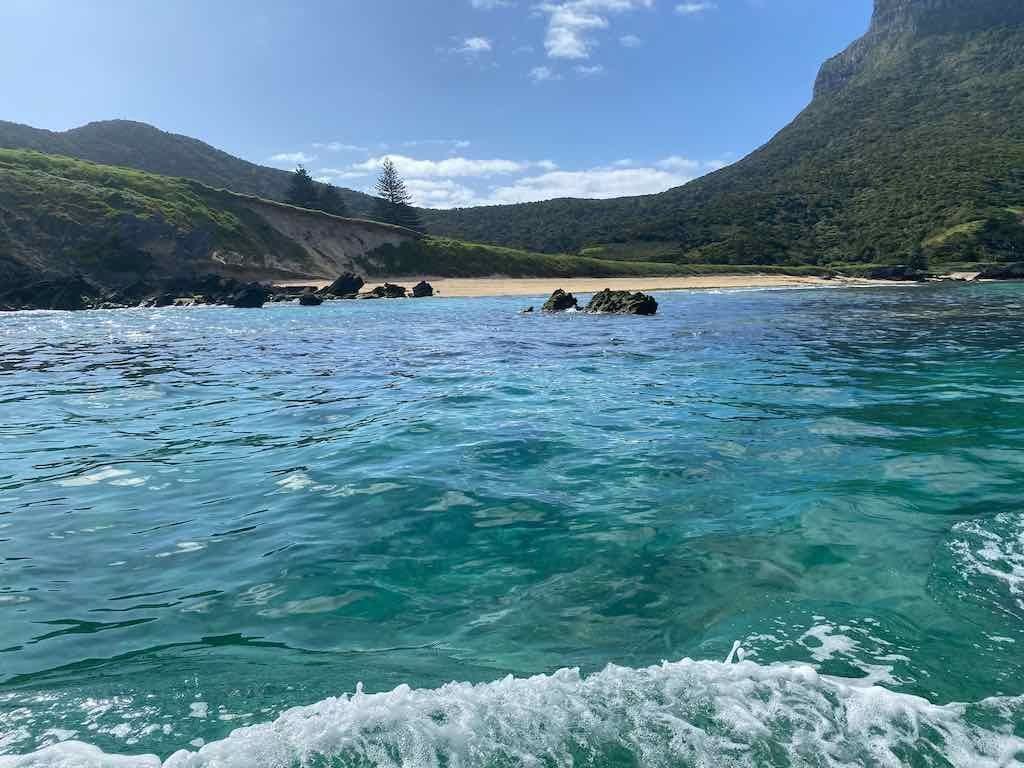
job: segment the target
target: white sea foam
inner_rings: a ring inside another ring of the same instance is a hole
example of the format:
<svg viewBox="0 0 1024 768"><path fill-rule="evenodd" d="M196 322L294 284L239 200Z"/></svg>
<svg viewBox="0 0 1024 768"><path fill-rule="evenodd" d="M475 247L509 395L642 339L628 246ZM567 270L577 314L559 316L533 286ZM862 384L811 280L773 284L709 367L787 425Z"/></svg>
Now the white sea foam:
<svg viewBox="0 0 1024 768"><path fill-rule="evenodd" d="M922 698L820 676L811 667L790 665L761 666L748 661L732 664L684 660L641 669L612 666L585 678L576 669L525 679L508 678L485 684L453 683L435 690L414 690L404 685L388 693L346 695L284 712L276 721L237 730L225 739L173 754L163 765L157 757L107 755L88 745L68 741L26 756L0 757L0 768L286 768L305 765L404 768L484 768L488 766L556 766L563 768L610 764L612 754L642 766L764 766L770 754L783 764L826 766L903 766L910 755L927 765L945 761L954 766L985 768L1024 766L1024 740L1012 733L1024 710L1024 698L991 699L975 704L935 705Z"/></svg>
<svg viewBox="0 0 1024 768"><path fill-rule="evenodd" d="M950 542L950 547L957 562L957 570L965 580L999 606L1018 613L1024 609L1024 516L1004 513L996 516L990 520L972 520L958 524L954 529L954 535Z"/></svg>

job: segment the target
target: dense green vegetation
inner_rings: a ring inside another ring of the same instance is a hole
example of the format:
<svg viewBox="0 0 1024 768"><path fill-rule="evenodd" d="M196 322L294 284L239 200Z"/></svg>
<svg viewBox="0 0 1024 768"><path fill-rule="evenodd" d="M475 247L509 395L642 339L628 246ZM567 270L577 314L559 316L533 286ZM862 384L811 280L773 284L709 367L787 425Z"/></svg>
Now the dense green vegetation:
<svg viewBox="0 0 1024 768"><path fill-rule="evenodd" d="M296 243L284 237L244 205L244 198L191 181L30 151L0 150L0 265L0 274L25 271L65 272L82 270L99 278L121 274L141 277L151 273L177 272L187 268L190 259L206 259L212 251L258 254L273 253L301 260L304 253Z"/></svg>
<svg viewBox="0 0 1024 768"><path fill-rule="evenodd" d="M411 241L399 246L386 246L375 251L369 257L358 260L365 273L392 276L419 275L462 277L499 275L513 277L597 277L640 276L644 277L750 273L765 273L811 275L824 274L825 270L812 267L789 268L723 265L692 265L592 258L566 255L534 253L505 247L471 243L441 237L427 237L417 241Z"/></svg>
<svg viewBox="0 0 1024 768"><path fill-rule="evenodd" d="M881 28L824 69L816 98L802 114L764 147L729 168L660 195L604 201L573 200L423 213L429 232L543 251L582 251L603 244L618 256L656 252L658 262L752 264L899 263L921 246L930 262L1019 260L1024 254L1024 37L1017 3L987 0L985 17L966 16L972 23L965 28L958 26L964 17L934 10L927 25ZM979 18L996 25L978 29Z"/></svg>

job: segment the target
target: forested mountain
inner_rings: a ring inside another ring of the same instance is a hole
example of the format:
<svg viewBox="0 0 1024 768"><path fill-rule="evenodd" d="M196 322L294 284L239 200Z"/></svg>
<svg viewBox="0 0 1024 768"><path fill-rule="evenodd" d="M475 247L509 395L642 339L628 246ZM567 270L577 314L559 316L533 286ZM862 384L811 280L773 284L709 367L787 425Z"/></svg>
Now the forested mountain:
<svg viewBox="0 0 1024 768"><path fill-rule="evenodd" d="M731 167L659 195L603 201L562 200L511 206L426 212L424 218L429 231L539 250L571 250L607 243L656 245L668 260L716 263L821 263L902 261L918 247L937 260L1019 260L1024 254L1024 8L1020 0L878 0L868 34L823 66L810 105L768 144Z"/></svg>
<svg viewBox="0 0 1024 768"><path fill-rule="evenodd" d="M1024 260L1024 2L1020 0L877 0L869 32L822 67L810 105L766 145L730 167L659 195L601 200L564 199L517 205L418 212L425 229L432 234L550 253L565 252L620 259L705 264L789 264L899 263L920 252L938 262ZM0 121L0 147L25 148L199 180L205 184L277 200L287 199L291 173L242 161L194 139L163 132L142 123L109 120L58 134ZM343 201L350 216L373 217L378 210L373 197L343 189Z"/></svg>

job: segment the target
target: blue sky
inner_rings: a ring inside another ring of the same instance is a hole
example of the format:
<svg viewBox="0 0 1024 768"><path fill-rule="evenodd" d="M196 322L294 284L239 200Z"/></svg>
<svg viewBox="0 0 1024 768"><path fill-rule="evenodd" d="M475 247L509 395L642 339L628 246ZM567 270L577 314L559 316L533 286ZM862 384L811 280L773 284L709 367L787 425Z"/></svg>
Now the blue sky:
<svg viewBox="0 0 1024 768"><path fill-rule="evenodd" d="M562 196L605 197L663 191L737 159L765 142L807 104L819 64L864 32L870 17L872 0L292 0L0 0L0 71L5 72L1 118L59 131L98 119L128 118L192 136L255 162L287 168L301 161L317 176L346 187L369 190L382 156L393 156L420 204L439 207L524 201Z"/></svg>

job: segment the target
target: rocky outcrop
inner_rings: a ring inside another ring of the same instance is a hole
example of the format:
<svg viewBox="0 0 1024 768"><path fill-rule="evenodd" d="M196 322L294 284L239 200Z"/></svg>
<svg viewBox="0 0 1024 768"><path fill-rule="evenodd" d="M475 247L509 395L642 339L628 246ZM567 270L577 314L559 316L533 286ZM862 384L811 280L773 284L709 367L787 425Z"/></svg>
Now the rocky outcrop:
<svg viewBox="0 0 1024 768"><path fill-rule="evenodd" d="M267 301L270 295L270 290L265 286L257 283L253 283L244 287L230 298L229 303L232 307L239 308L261 308Z"/></svg>
<svg viewBox="0 0 1024 768"><path fill-rule="evenodd" d="M345 298L358 294L365 284L363 278L351 272L346 272L341 275L328 286L321 291L321 294L328 297Z"/></svg>
<svg viewBox="0 0 1024 768"><path fill-rule="evenodd" d="M319 306L323 303L323 299L313 293L304 293L299 298L299 304L302 306L312 307Z"/></svg>
<svg viewBox="0 0 1024 768"><path fill-rule="evenodd" d="M1024 280L1024 263L1019 262L1005 265L995 265L987 267L980 272L977 279L986 280Z"/></svg>
<svg viewBox="0 0 1024 768"><path fill-rule="evenodd" d="M652 297L640 292L632 293L628 291L613 291L608 288L594 295L584 311L594 313L640 315L653 315L657 313L659 303Z"/></svg>
<svg viewBox="0 0 1024 768"><path fill-rule="evenodd" d="M430 297L434 295L434 290L431 284L425 281L422 281L412 288L412 297L415 298Z"/></svg>
<svg viewBox="0 0 1024 768"><path fill-rule="evenodd" d="M1024 4L1018 0L875 0L873 16L867 33L842 52L828 60L821 68L814 89L816 98L838 91L861 72L876 49L899 44L924 35L964 33L994 27L1024 24Z"/></svg>
<svg viewBox="0 0 1024 768"><path fill-rule="evenodd" d="M578 308L578 301L571 293L567 293L562 289L556 289L542 307L542 312L561 312Z"/></svg>
<svg viewBox="0 0 1024 768"><path fill-rule="evenodd" d="M360 298L369 299L377 299L384 298L388 299L397 298L405 298L407 294L406 288L394 284L386 283L382 286L379 286L364 294L360 294Z"/></svg>
<svg viewBox="0 0 1024 768"><path fill-rule="evenodd" d="M869 269L864 272L864 278L875 280L902 281L909 281L920 282L928 279L928 274L908 266L882 266Z"/></svg>
<svg viewBox="0 0 1024 768"><path fill-rule="evenodd" d="M0 306L15 310L21 309L80 310L100 306L103 300L100 289L80 275L67 276L40 280L0 293Z"/></svg>

